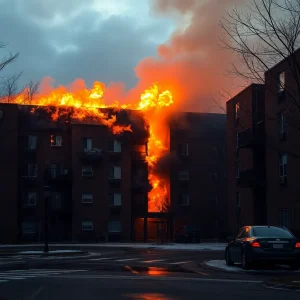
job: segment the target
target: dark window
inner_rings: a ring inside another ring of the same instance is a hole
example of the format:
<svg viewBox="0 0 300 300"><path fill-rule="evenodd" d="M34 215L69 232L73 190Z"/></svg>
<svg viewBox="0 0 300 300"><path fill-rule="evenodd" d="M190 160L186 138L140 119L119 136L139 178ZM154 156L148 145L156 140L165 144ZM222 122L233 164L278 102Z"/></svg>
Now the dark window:
<svg viewBox="0 0 300 300"><path fill-rule="evenodd" d="M24 177L37 177L37 164L25 164L23 174Z"/></svg>
<svg viewBox="0 0 300 300"><path fill-rule="evenodd" d="M62 145L62 136L56 135L51 135L50 142L52 147L61 147Z"/></svg>
<svg viewBox="0 0 300 300"><path fill-rule="evenodd" d="M240 115L240 104L238 101L235 105L235 118L236 120L239 119Z"/></svg>
<svg viewBox="0 0 300 300"><path fill-rule="evenodd" d="M50 174L51 178L56 178L63 174L64 174L64 169L63 164L51 164L50 167Z"/></svg>
<svg viewBox="0 0 300 300"><path fill-rule="evenodd" d="M121 167L119 166L110 166L109 171L109 179L121 179Z"/></svg>
<svg viewBox="0 0 300 300"><path fill-rule="evenodd" d="M279 133L280 139L284 139L286 137L287 121L286 111L282 111L277 114L278 127L278 131Z"/></svg>
<svg viewBox="0 0 300 300"><path fill-rule="evenodd" d="M181 194L179 198L179 202L180 206L189 206L190 204L190 199L189 194L185 193L183 194Z"/></svg>
<svg viewBox="0 0 300 300"><path fill-rule="evenodd" d="M288 238L293 237L291 233L287 230L281 228L275 227L269 226L271 227L254 227L253 230L253 236L258 237L264 237L269 238L267 237L274 238Z"/></svg>
<svg viewBox="0 0 300 300"><path fill-rule="evenodd" d="M287 209L283 208L285 209L280 209L279 214L280 220L279 220L280 222L280 226L288 227L289 223L288 225L289 221L288 223L288 209Z"/></svg>
<svg viewBox="0 0 300 300"><path fill-rule="evenodd" d="M120 153L122 148L121 142L117 140L110 140L109 143L109 151L111 152Z"/></svg>
<svg viewBox="0 0 300 300"><path fill-rule="evenodd" d="M37 230L37 224L35 222L25 221L22 224L22 231L23 235L31 234L35 234Z"/></svg>
<svg viewBox="0 0 300 300"><path fill-rule="evenodd" d="M92 138L84 138L83 141L83 147L84 151L88 151L92 150L93 147L92 142Z"/></svg>
<svg viewBox="0 0 300 300"><path fill-rule="evenodd" d="M36 149L37 145L37 136L36 136L31 135L27 136L25 143L25 149L34 150Z"/></svg>
<svg viewBox="0 0 300 300"><path fill-rule="evenodd" d="M109 205L112 206L121 206L122 202L122 194L120 193L113 193L109 194Z"/></svg>
<svg viewBox="0 0 300 300"><path fill-rule="evenodd" d="M37 198L37 192L25 192L23 198L23 202L24 206L36 206Z"/></svg>
<svg viewBox="0 0 300 300"><path fill-rule="evenodd" d="M92 177L93 175L93 168L90 166L83 166L82 169L82 176L85 177Z"/></svg>
<svg viewBox="0 0 300 300"><path fill-rule="evenodd" d="M82 203L86 204L90 204L93 203L93 194L91 193L82 193Z"/></svg>
<svg viewBox="0 0 300 300"><path fill-rule="evenodd" d="M93 221L89 220L85 220L87 221L82 221L82 231L93 231Z"/></svg>
<svg viewBox="0 0 300 300"><path fill-rule="evenodd" d="M184 144L179 144L179 155L186 156L190 155L189 154L189 145L186 143L182 143Z"/></svg>
<svg viewBox="0 0 300 300"><path fill-rule="evenodd" d="M52 201L51 205L53 210L60 210L62 205L62 197L61 193L56 192L52 192Z"/></svg>
<svg viewBox="0 0 300 300"><path fill-rule="evenodd" d="M108 224L108 232L113 233L117 233L121 232L121 222L119 221L109 221Z"/></svg>
<svg viewBox="0 0 300 300"><path fill-rule="evenodd" d="M280 153L279 156L279 175L281 179L283 179L287 177L287 154L283 153Z"/></svg>
<svg viewBox="0 0 300 300"><path fill-rule="evenodd" d="M189 171L180 171L178 175L179 176L179 180L182 181L188 181L189 179Z"/></svg>

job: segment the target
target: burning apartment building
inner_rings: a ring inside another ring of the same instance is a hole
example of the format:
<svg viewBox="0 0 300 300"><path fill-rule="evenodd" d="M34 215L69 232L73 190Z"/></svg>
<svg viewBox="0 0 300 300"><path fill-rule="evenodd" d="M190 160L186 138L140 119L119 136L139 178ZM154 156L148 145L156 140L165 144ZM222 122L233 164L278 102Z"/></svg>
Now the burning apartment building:
<svg viewBox="0 0 300 300"><path fill-rule="evenodd" d="M166 122L161 121L162 112L173 103L170 91L159 91L156 85L146 91L136 105L121 106L116 104L106 107L102 102L102 94L101 85L95 84L92 90L85 90L79 94L66 93L60 89L46 95L40 95L29 105L16 100L12 103L0 103L0 132L3 142L0 147L0 187L2 191L0 215L1 229L0 242L5 243L43 240L47 224L49 239L53 241L143 241L161 238L161 232L167 239L172 239L175 231L183 226L191 225L200 229L202 238L222 237L225 233L227 226L225 209L226 203L225 136L225 116L220 114L185 113L172 115Z"/></svg>

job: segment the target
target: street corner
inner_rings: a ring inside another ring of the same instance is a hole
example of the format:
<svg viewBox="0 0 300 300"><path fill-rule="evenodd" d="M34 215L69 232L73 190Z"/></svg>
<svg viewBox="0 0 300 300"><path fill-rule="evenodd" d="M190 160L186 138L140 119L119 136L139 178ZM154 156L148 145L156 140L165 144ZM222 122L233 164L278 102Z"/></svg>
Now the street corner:
<svg viewBox="0 0 300 300"><path fill-rule="evenodd" d="M296 291L300 292L300 274L296 275L298 276L288 276L276 278L271 278L273 279L267 280L264 284L264 285L266 288L282 290L287 290Z"/></svg>
<svg viewBox="0 0 300 300"><path fill-rule="evenodd" d="M299 275L299 282L300 280L300 270L292 270L287 266L284 265L268 266L263 265L259 266L254 267L256 268L248 269L246 270L242 269L241 264L235 264L232 266L227 266L225 260L208 260L204 262L203 261L202 265L215 270L228 272L235 273L246 273L274 274L281 274L285 273L292 274L297 274L298 277Z"/></svg>

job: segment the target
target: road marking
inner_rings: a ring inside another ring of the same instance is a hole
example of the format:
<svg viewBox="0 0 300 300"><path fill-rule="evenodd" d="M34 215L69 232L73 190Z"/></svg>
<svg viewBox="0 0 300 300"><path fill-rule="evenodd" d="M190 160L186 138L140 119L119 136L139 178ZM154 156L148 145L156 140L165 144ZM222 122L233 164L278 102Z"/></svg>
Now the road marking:
<svg viewBox="0 0 300 300"><path fill-rule="evenodd" d="M168 263L171 265L177 265L191 263L191 261L184 261L180 262Z"/></svg>
<svg viewBox="0 0 300 300"><path fill-rule="evenodd" d="M150 276L152 277L146 276L141 276L143 275L137 276L107 275L87 275L81 276L77 275L69 276L61 275L63 276L59 276L56 278L75 279L118 279L116 280L122 279L133 280L131 279L138 280L152 280L171 281L191 281L210 282L214 282L235 283L263 283L263 281L250 280L246 280L224 279L220 279L204 278L182 277L168 277Z"/></svg>
<svg viewBox="0 0 300 300"><path fill-rule="evenodd" d="M89 261L97 261L104 260L113 259L113 257L109 257L107 258L99 258L93 259L89 259Z"/></svg>
<svg viewBox="0 0 300 300"><path fill-rule="evenodd" d="M152 260L142 261L144 263L149 263L158 262L167 261L164 259L160 259L156 260Z"/></svg>
<svg viewBox="0 0 300 300"><path fill-rule="evenodd" d="M139 258L130 258L128 259L122 259L116 260L114 261L120 262L127 261L131 261L141 259Z"/></svg>
<svg viewBox="0 0 300 300"><path fill-rule="evenodd" d="M36 290L29 298L30 300L34 300L40 293L44 288L44 286L42 286Z"/></svg>
<svg viewBox="0 0 300 300"><path fill-rule="evenodd" d="M132 273L134 274L138 274L140 273L134 270L129 266L123 266Z"/></svg>
<svg viewBox="0 0 300 300"><path fill-rule="evenodd" d="M7 276L0 276L0 279L17 280L24 280L25 278L26 277L15 276L11 277Z"/></svg>
<svg viewBox="0 0 300 300"><path fill-rule="evenodd" d="M7 282L7 280L0 280L0 284L1 283Z"/></svg>

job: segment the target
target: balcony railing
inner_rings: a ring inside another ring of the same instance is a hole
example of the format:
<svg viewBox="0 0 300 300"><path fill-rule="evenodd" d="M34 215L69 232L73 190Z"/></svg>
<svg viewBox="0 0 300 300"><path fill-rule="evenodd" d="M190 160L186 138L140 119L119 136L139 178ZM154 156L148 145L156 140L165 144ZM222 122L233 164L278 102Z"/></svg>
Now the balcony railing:
<svg viewBox="0 0 300 300"><path fill-rule="evenodd" d="M103 153L102 149L94 148L90 149L84 149L84 151L79 153L79 156L81 160L91 162L97 162L102 160L103 158Z"/></svg>

